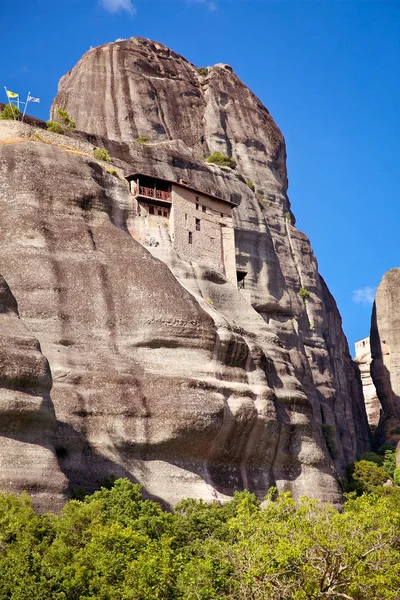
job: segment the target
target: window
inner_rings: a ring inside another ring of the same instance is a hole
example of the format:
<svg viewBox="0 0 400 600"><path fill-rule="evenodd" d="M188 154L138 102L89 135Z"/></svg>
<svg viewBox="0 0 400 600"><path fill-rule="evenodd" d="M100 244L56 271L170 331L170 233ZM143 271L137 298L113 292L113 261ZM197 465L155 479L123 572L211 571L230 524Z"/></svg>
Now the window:
<svg viewBox="0 0 400 600"><path fill-rule="evenodd" d="M161 209L157 209L157 213L160 217L161 216L163 215L163 211Z"/></svg>
<svg viewBox="0 0 400 600"><path fill-rule="evenodd" d="M192 244L193 243L193 239L192 232L188 232L188 240L189 244Z"/></svg>
<svg viewBox="0 0 400 600"><path fill-rule="evenodd" d="M200 231L201 227L200 223L200 219L195 219L195 221L196 231Z"/></svg>
<svg viewBox="0 0 400 600"><path fill-rule="evenodd" d="M185 222L187 222L187 218L188 216L186 213L185 215Z"/></svg>
<svg viewBox="0 0 400 600"><path fill-rule="evenodd" d="M245 289L245 278L247 274L247 272L238 270L237 273L237 279L238 289Z"/></svg>
<svg viewBox="0 0 400 600"><path fill-rule="evenodd" d="M149 214L155 215L153 214L155 214L154 211L154 206L149 206Z"/></svg>
<svg viewBox="0 0 400 600"><path fill-rule="evenodd" d="M221 217L224 217L224 215L225 214L221 213Z"/></svg>
<svg viewBox="0 0 400 600"><path fill-rule="evenodd" d="M202 210L205 214L206 210L206 206L203 205L202 208Z"/></svg>
<svg viewBox="0 0 400 600"><path fill-rule="evenodd" d="M196 196L196 210L199 210L199 197Z"/></svg>

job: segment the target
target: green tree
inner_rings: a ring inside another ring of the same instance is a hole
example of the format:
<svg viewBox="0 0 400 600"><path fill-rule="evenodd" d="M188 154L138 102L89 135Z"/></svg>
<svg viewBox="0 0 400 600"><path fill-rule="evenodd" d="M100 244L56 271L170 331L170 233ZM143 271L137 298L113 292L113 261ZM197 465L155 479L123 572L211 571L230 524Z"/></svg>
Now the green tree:
<svg viewBox="0 0 400 600"><path fill-rule="evenodd" d="M353 479L359 484L359 489L361 492L370 493L374 492L375 488L382 485L387 481L388 477L387 473L383 468L372 462L364 460L355 463L353 475Z"/></svg>
<svg viewBox="0 0 400 600"><path fill-rule="evenodd" d="M47 121L46 126L47 124L47 130L53 133L55 133L63 135L65 132L64 128L58 122L54 121Z"/></svg>
<svg viewBox="0 0 400 600"><path fill-rule="evenodd" d="M6 104L8 105L5 105L0 115L0 119L5 120L9 120L18 119L18 118L21 113L21 112L16 105L12 104L12 106L9 105L11 104Z"/></svg>
<svg viewBox="0 0 400 600"><path fill-rule="evenodd" d="M67 111L57 108L56 110L56 114L60 117L62 126L66 129L64 130L70 131L74 130L76 127L76 125L74 121L70 119L69 115L68 115Z"/></svg>

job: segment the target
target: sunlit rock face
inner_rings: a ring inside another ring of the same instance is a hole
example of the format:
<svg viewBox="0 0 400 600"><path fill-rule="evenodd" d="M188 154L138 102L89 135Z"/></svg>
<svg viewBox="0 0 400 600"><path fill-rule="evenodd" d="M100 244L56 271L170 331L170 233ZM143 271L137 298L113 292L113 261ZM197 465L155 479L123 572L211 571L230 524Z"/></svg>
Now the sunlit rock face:
<svg viewBox="0 0 400 600"><path fill-rule="evenodd" d="M368 446L368 428L359 379L350 356L337 307L317 269L317 263L307 237L296 228L286 192L285 144L281 133L264 106L225 64L209 68L206 78L193 65L160 44L135 38L90 50L62 80L53 107L65 108L82 131L73 135L88 155L95 146L108 149L113 163L128 174L140 172L177 181L182 177L197 189L227 198L239 204L233 211L238 269L247 273L244 290L238 290L218 272L183 260L169 244L147 250L131 237L132 201L127 185L89 157L39 142L12 142L0 146L0 256L2 272L18 302L20 318L38 340L50 364L53 381L51 396L57 420L56 444L59 469L73 487L95 488L106 475L127 476L143 484L147 493L172 505L182 497L229 499L236 490L248 488L262 498L270 485L339 504L341 496L337 481L349 463ZM206 164L202 159L217 150L235 157L237 170ZM150 136L147 144L135 142L136 137ZM300 287L310 292L306 299L299 296Z"/></svg>
<svg viewBox="0 0 400 600"><path fill-rule="evenodd" d="M379 423L381 412L381 406L371 374L370 369L372 359L371 354L370 342L369 337L355 343L355 348L356 352L355 361L359 369L360 373L365 404L369 424L375 431Z"/></svg>

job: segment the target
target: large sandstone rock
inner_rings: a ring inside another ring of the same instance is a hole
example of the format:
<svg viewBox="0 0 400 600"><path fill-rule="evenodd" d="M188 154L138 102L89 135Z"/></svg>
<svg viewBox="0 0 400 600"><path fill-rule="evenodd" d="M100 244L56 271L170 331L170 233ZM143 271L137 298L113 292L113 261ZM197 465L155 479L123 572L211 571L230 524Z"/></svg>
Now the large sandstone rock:
<svg viewBox="0 0 400 600"><path fill-rule="evenodd" d="M368 447L368 428L359 379L344 337L336 304L320 275L308 239L295 226L286 192L285 140L266 109L225 64L212 67L205 78L191 64L160 44L136 38L91 50L62 81L54 105L66 109L82 131L60 139L61 149L53 137L41 143L41 136L13 124L7 126L8 143L0 146L0 257L2 272L17 300L21 319L40 343L51 368L53 383L52 398L57 420L56 442L59 468L72 485L94 489L106 475L125 475L143 483L147 492L172 504L184 496L225 499L244 486L262 497L270 485L292 490L296 498L305 493L336 503L341 500L336 478L344 474L345 465ZM128 235L132 204L127 186L89 156L94 147L108 148L114 164L128 173L139 171L175 180L183 177L195 187L235 200L239 205L234 211L238 267L247 272L245 291L239 291L218 273L181 260L169 245L147 251ZM217 150L236 157L237 171L210 165L201 158ZM135 137L151 134L151 143L138 144ZM309 289L310 297L303 301L298 294L301 287ZM254 183L255 193L246 185L246 178ZM20 128L13 139L10 127Z"/></svg>
<svg viewBox="0 0 400 600"><path fill-rule="evenodd" d="M94 489L106 475L128 476L143 483L148 493L172 503L185 496L227 498L237 489L247 487L262 497L272 483L293 491L296 497L307 492L338 503L340 496L321 433L320 422L296 375L288 352L264 320L240 294L236 288L214 272L201 272L190 278L186 264L177 259L175 268L191 293L185 290L168 268L132 239L127 230L131 202L128 187L89 159L46 144L24 141L2 147L3 164L7 167L0 180L2 188L0 253L2 269L19 304L20 317L39 340L51 367L53 379L52 397L58 422L56 441L60 469L73 485ZM212 306L202 298L212 299Z"/></svg>
<svg viewBox="0 0 400 600"><path fill-rule="evenodd" d="M380 432L386 440L396 443L400 441L400 315L399 299L400 295L400 269L396 268L389 271L384 275L376 293L372 316L370 337L372 361L371 366L371 373L382 408L380 427Z"/></svg>
<svg viewBox="0 0 400 600"><path fill-rule="evenodd" d="M368 428L358 374L353 365L336 305L318 272L318 266L307 237L296 228L287 195L286 150L282 134L261 102L239 79L228 65L220 64L209 68L205 77L189 62L161 44L140 37L91 49L61 81L52 111L57 107L65 108L75 119L79 128L94 135L86 136L94 145L107 147L112 155L125 167L126 173L140 171L175 179L182 176L200 189L221 194L241 204L234 214L238 267L246 272L246 294L252 305L280 338L313 406L316 418L335 427L335 465L342 476L347 463L363 452L368 444ZM237 172L205 165L201 158L219 150L234 157L238 165ZM150 136L151 142L145 147L133 141L144 134ZM310 291L310 299L304 303L298 293L302 286ZM255 186L255 194L244 184L249 179Z"/></svg>
<svg viewBox="0 0 400 600"><path fill-rule="evenodd" d="M17 303L4 278L0 276L0 472L0 489L9 492L21 492L25 490L34 495L36 507L58 509L67 496L68 490L68 481L59 470L54 442L56 427L56 419L50 392L52 383L49 365L42 353L39 343L28 331L19 318Z"/></svg>

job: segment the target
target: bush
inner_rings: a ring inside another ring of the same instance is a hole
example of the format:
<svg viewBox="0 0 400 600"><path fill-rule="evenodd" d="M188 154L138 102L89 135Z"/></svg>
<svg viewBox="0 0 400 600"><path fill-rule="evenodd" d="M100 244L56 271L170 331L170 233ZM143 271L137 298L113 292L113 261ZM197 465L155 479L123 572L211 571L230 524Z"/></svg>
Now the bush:
<svg viewBox="0 0 400 600"><path fill-rule="evenodd" d="M366 460L362 460L355 463L353 475L353 479L359 483L361 492L372 493L377 486L381 486L388 480L388 476L383 468L372 462Z"/></svg>
<svg viewBox="0 0 400 600"><path fill-rule="evenodd" d="M64 128L60 125L60 123L53 121L48 121L47 124L47 130L51 132L63 135L65 132Z"/></svg>
<svg viewBox="0 0 400 600"><path fill-rule="evenodd" d="M204 67L199 67L197 70L197 71L201 76L205 77L207 76L209 72L208 68Z"/></svg>
<svg viewBox="0 0 400 600"><path fill-rule="evenodd" d="M396 453L395 449L391 449L393 450L387 450L385 453L384 458L382 463L382 467L390 478L393 478L395 469L396 467Z"/></svg>
<svg viewBox="0 0 400 600"><path fill-rule="evenodd" d="M254 183L250 180L246 180L246 183L248 187L249 187L252 192L255 192L255 188Z"/></svg>
<svg viewBox="0 0 400 600"><path fill-rule="evenodd" d="M394 473L394 483L399 486L400 486L400 466L399 466L395 468Z"/></svg>
<svg viewBox="0 0 400 600"><path fill-rule="evenodd" d="M306 300L310 297L310 292L305 287L301 287L299 291L299 294L301 298L305 301Z"/></svg>
<svg viewBox="0 0 400 600"><path fill-rule="evenodd" d="M100 160L107 162L110 162L110 157L108 151L102 148L96 148L93 153L95 159Z"/></svg>
<svg viewBox="0 0 400 600"><path fill-rule="evenodd" d="M60 109L56 109L56 114L60 117L62 125L67 131L71 131L75 129L76 127L75 122L71 120L67 112L67 111Z"/></svg>
<svg viewBox="0 0 400 600"><path fill-rule="evenodd" d="M373 462L378 465L382 466L384 458L384 457L374 452L365 452L362 457L362 460L367 460L365 461Z"/></svg>
<svg viewBox="0 0 400 600"><path fill-rule="evenodd" d="M8 103L4 108L0 115L0 119L5 120L17 120L21 112L16 105L13 104L12 107Z"/></svg>
<svg viewBox="0 0 400 600"><path fill-rule="evenodd" d="M219 152L214 152L213 154L209 156L206 160L206 162L214 164L220 166L225 166L235 170L236 166L236 161L232 158Z"/></svg>
<svg viewBox="0 0 400 600"><path fill-rule="evenodd" d="M151 139L150 135L142 134L137 138L136 137L136 142L140 144L144 144L148 143Z"/></svg>
<svg viewBox="0 0 400 600"><path fill-rule="evenodd" d="M115 169L111 169L107 171L109 172L107 173L109 173L115 177L119 179L119 177L118 173Z"/></svg>

